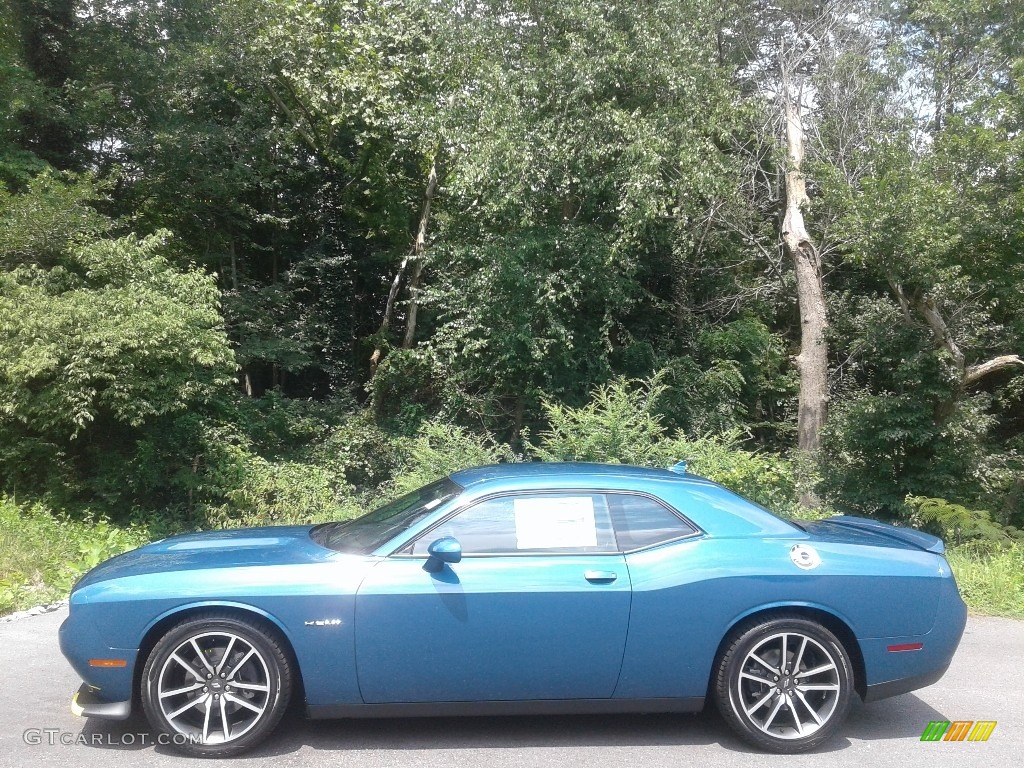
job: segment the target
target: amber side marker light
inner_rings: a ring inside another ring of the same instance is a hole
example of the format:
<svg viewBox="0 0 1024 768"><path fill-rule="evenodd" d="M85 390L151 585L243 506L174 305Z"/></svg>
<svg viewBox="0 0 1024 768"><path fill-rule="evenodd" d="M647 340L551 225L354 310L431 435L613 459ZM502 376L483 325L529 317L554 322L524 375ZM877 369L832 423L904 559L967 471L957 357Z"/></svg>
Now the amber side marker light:
<svg viewBox="0 0 1024 768"><path fill-rule="evenodd" d="M127 667L127 661L122 659L92 659L88 661L90 667Z"/></svg>

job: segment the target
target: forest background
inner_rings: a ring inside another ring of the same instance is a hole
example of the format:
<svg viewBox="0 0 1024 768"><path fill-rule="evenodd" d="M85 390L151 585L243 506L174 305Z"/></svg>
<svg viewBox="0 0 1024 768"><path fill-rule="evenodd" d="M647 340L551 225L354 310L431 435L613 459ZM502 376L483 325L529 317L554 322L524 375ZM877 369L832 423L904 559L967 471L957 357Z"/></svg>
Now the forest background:
<svg viewBox="0 0 1024 768"><path fill-rule="evenodd" d="M179 530L344 519L457 467L496 461L576 459L664 466L677 460L786 516L855 514L929 529L946 537L962 589L975 610L1024 616L1024 134L1024 4L1007 0L749 0L0 0L0 613L62 595L82 570L127 547Z"/></svg>

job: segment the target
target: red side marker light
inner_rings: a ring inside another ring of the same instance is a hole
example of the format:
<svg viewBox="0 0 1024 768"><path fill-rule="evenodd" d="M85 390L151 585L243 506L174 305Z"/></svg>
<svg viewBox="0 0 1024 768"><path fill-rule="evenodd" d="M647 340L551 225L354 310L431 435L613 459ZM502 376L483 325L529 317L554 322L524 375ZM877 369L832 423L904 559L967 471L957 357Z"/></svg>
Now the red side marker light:
<svg viewBox="0 0 1024 768"><path fill-rule="evenodd" d="M127 667L127 661L122 659L90 659L88 663L92 667Z"/></svg>
<svg viewBox="0 0 1024 768"><path fill-rule="evenodd" d="M923 643L909 643L907 644L900 644L887 646L887 651L892 652L915 651L923 649Z"/></svg>

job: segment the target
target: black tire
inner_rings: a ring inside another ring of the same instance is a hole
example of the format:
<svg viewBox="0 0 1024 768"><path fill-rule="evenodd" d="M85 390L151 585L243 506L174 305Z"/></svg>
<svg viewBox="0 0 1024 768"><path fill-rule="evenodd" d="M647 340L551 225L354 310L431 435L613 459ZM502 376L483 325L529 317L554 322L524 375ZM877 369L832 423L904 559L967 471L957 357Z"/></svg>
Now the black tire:
<svg viewBox="0 0 1024 768"><path fill-rule="evenodd" d="M283 651L273 628L260 619L242 619L214 612L192 615L173 627L157 642L148 657L142 675L140 692L144 711L152 727L164 737L160 741L188 755L199 757L223 757L237 754L254 747L268 736L278 724L289 703L292 689L292 673L287 654Z"/></svg>
<svg viewBox="0 0 1024 768"><path fill-rule="evenodd" d="M731 728L748 743L767 751L790 754L812 750L832 738L845 719L851 702L855 682L849 656L839 640L826 628L810 620L794 616L776 616L753 621L738 628L731 637L716 669L713 692L718 709Z"/></svg>

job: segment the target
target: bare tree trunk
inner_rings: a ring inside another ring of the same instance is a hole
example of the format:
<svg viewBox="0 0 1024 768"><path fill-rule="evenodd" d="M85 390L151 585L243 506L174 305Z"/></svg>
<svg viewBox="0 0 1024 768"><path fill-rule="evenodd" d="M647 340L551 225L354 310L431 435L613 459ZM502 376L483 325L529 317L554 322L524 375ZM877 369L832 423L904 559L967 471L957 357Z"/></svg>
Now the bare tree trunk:
<svg viewBox="0 0 1024 768"><path fill-rule="evenodd" d="M916 307L931 330L937 346L946 350L959 371L961 381L964 377L966 363L964 354L956 343L945 321L934 300L926 296L916 301Z"/></svg>
<svg viewBox="0 0 1024 768"><path fill-rule="evenodd" d="M418 308L418 296L420 279L422 274L426 235L432 202L438 185L436 153L432 163L425 193L423 209L420 220L413 252L413 272L409 282L409 301L407 315L406 330L402 346L406 350L412 347L415 336Z"/></svg>
<svg viewBox="0 0 1024 768"><path fill-rule="evenodd" d="M374 377L382 355L384 336L390 328L395 306L401 287L401 283L410 263L413 263L413 272L409 282L410 300L406 331L403 342L403 348L410 348L415 334L416 318L418 307L416 296L422 271L422 263L421 259L425 249L425 240L431 205L437 186L436 156L432 163L426 187L424 204L413 249L403 260L393 280L386 303L381 326L378 332L378 340L370 359L370 379Z"/></svg>
<svg viewBox="0 0 1024 768"><path fill-rule="evenodd" d="M809 457L815 458L820 448L820 434L826 418L828 389L828 350L825 336L827 317L819 252L805 226L802 210L808 201L802 169L804 154L805 131L801 111L801 96L784 72L782 85L787 153L787 164L785 180L785 214L782 229L782 236L785 248L794 265L801 326L801 349L796 361L799 374L798 448ZM801 493L801 505L814 506L817 501L810 492Z"/></svg>
<svg viewBox="0 0 1024 768"><path fill-rule="evenodd" d="M964 385L970 386L987 376L998 371L1013 367L1024 367L1024 359L1017 355L1002 355L985 362L968 367L965 372Z"/></svg>
<svg viewBox="0 0 1024 768"><path fill-rule="evenodd" d="M370 379L374 377L381 358L384 334L389 330L395 305L402 281L411 256L407 255L403 260L393 280L386 303L381 326L378 332L378 339L370 359Z"/></svg>
<svg viewBox="0 0 1024 768"><path fill-rule="evenodd" d="M229 241L230 264L232 289L237 296L239 289L237 259L234 240L232 236ZM243 384L246 396L250 398L254 397L254 391L250 374L243 364L242 368Z"/></svg>
<svg viewBox="0 0 1024 768"><path fill-rule="evenodd" d="M407 312L406 325L406 330L403 341L402 348L407 349L411 348L414 341L417 321L418 307L418 293L423 264L421 260L417 259L414 264L408 287L410 296Z"/></svg>
<svg viewBox="0 0 1024 768"><path fill-rule="evenodd" d="M237 259L233 237L229 241L229 244L232 289L237 293L239 288L237 265Z"/></svg>

